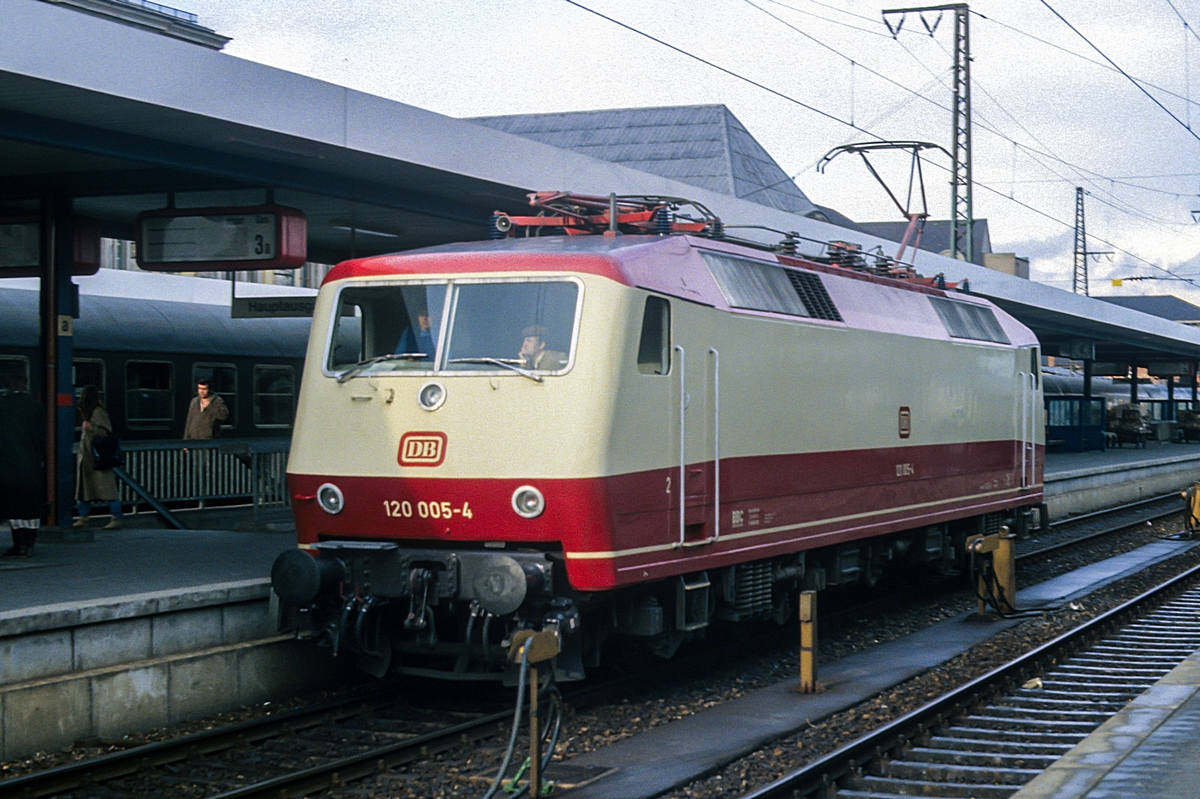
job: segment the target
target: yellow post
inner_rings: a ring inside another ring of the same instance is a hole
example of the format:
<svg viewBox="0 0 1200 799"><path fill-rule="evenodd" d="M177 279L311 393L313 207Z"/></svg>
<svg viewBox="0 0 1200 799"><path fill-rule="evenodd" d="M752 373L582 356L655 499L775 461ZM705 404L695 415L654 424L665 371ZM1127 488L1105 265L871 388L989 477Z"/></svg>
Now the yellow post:
<svg viewBox="0 0 1200 799"><path fill-rule="evenodd" d="M999 531L999 538L997 548L993 555L993 567L997 579L999 596L996 598L999 603L1007 605L1007 609L998 607L999 612L1012 612L1016 607L1015 545L1016 536L1008 526L1002 526Z"/></svg>
<svg viewBox="0 0 1200 799"><path fill-rule="evenodd" d="M800 635L800 682L796 689L800 693L816 693L817 686L817 592L810 590L800 592L799 605Z"/></svg>
<svg viewBox="0 0 1200 799"><path fill-rule="evenodd" d="M538 712L539 677L537 665L531 665L529 670L530 686L530 784L530 799L539 799L541 794L540 753L540 736Z"/></svg>

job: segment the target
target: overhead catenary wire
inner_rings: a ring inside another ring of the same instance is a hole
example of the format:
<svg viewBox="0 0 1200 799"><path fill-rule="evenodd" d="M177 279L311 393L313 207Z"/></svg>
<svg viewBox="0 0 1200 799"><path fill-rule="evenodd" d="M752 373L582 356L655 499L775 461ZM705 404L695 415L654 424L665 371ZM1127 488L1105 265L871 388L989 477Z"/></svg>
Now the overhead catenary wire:
<svg viewBox="0 0 1200 799"><path fill-rule="evenodd" d="M1200 136L1181 120L1139 82L1122 68L1056 10L1047 0L1039 0L1043 5L1111 65L1115 69L1128 80L1165 113L1196 139L1200 142Z"/></svg>
<svg viewBox="0 0 1200 799"><path fill-rule="evenodd" d="M855 124L834 114L830 113L714 62L690 52L685 49L591 8L576 0L562 0L567 3L679 54L762 90L772 95L817 114L824 118L846 126L879 141L884 142L885 138L861 125ZM1073 225L1027 203L1008 196L1002 192L982 182L975 181L975 185L986 191L1068 229L1073 229ZM1140 263L1178 278L1173 272L1099 237L1092 237ZM938 168L947 169L943 166L935 164Z"/></svg>

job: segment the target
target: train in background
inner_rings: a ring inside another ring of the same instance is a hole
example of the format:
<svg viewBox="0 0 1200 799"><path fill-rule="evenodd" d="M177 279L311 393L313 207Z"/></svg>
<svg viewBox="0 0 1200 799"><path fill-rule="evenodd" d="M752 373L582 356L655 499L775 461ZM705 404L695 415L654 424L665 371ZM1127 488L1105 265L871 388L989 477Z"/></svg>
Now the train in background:
<svg viewBox="0 0 1200 799"><path fill-rule="evenodd" d="M73 382L77 393L86 384L96 385L113 421L116 434L126 441L182 438L187 411L199 380L207 379L230 408L230 419L220 426L220 436L246 438L290 436L298 387L311 320L307 318L231 319L228 283L200 278L101 269L97 276L80 279L80 315L74 322ZM12 374L25 378L36 397L41 395L43 380L38 352L39 316L37 281L32 279L0 280L0 389Z"/></svg>
<svg viewBox="0 0 1200 799"><path fill-rule="evenodd" d="M714 623L789 618L797 589L877 582L885 569L925 569L958 562L967 536L1025 522L1042 499L1044 438L1039 349L1034 333L987 301L838 245L822 260L798 257L790 235L775 249L732 240L705 210L685 219L672 201L534 195L540 217L495 219L496 239L348 261L329 272L317 301L288 469L299 546L276 559L272 583L298 633L352 653L365 671L497 679L505 669L504 647L520 630L554 630L562 644L555 671L560 679L580 678L608 646L644 648L666 657ZM513 237L515 231L570 234Z"/></svg>

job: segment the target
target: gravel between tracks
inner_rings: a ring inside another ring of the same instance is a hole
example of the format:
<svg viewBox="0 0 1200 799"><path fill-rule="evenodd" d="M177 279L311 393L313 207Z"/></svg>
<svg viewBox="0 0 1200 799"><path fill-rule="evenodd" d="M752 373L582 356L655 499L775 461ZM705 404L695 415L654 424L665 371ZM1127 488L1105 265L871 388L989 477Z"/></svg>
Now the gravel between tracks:
<svg viewBox="0 0 1200 799"><path fill-rule="evenodd" d="M923 703L1136 594L1167 575L1200 560L1195 552L1129 578L1085 599L1076 610L1066 610L1049 617L1029 620L953 661L905 683L864 704L827 719L790 738L783 739L670 796L675 797L733 797L774 778ZM652 684L618 703L567 715L557 757L568 760L796 675L795 626L780 627L773 643L751 640L740 648L735 637L733 653L701 676L674 685ZM470 748L455 749L424 762L346 788L329 796L477 798L502 757L505 735ZM893 586L889 589L917 596L895 610L848 621L836 629L823 626L819 660L828 662L879 643L907 635L972 607L975 601L968 591L947 592L920 586ZM0 776L9 777L225 724L328 698L327 693L282 703L266 703L199 721L113 741L84 742L64 750L0 764ZM1022 564L1018 574L1022 585L1029 585L1113 555L1132 550L1179 528L1177 520L1170 519L1096 542L1079 551L1062 552L1042 562Z"/></svg>

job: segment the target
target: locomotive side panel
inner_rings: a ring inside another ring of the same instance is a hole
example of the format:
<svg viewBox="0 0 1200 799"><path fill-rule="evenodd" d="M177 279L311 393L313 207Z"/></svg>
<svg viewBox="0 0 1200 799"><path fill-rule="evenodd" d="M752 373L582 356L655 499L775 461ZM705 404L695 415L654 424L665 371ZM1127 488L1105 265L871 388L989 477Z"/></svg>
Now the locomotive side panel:
<svg viewBox="0 0 1200 799"><path fill-rule="evenodd" d="M669 376L631 374L627 352L624 381L615 414L614 447L626 464L658 460L654 468L638 472L639 497L658 485L658 506L637 513L613 491L618 521L612 551L567 552L573 584L596 589L610 573L621 584L855 539L1035 501L1022 492L1015 447L1014 387L1025 350L727 313L675 299L671 305L673 359ZM657 382L654 398L627 387ZM677 485L684 481L684 512L680 515ZM716 462L718 443L721 463L718 488ZM680 390L688 394L681 410Z"/></svg>

